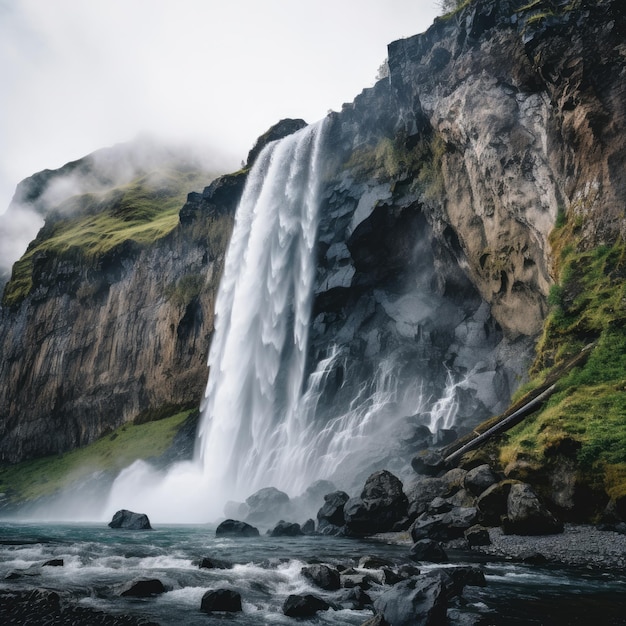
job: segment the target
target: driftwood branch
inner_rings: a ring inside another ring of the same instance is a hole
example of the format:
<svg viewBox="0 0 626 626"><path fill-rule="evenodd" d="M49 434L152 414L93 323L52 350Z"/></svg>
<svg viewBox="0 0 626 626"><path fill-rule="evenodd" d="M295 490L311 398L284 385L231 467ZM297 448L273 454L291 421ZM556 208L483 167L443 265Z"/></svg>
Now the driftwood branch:
<svg viewBox="0 0 626 626"><path fill-rule="evenodd" d="M491 438L508 430L519 423L528 416L539 410L548 398L555 392L558 381L575 367L583 365L586 361L595 343L585 347L577 356L555 368L547 378L543 385L532 391L513 405L505 412L482 423L473 431L458 439L439 451L440 456L449 464L454 464L460 459L462 455L478 447Z"/></svg>
<svg viewBox="0 0 626 626"><path fill-rule="evenodd" d="M506 431L521 422L524 418L538 410L545 402L556 390L556 384L554 384L510 415L504 418L493 426L459 448L444 459L447 464L453 464L461 458L466 453L478 447L484 442L496 435Z"/></svg>

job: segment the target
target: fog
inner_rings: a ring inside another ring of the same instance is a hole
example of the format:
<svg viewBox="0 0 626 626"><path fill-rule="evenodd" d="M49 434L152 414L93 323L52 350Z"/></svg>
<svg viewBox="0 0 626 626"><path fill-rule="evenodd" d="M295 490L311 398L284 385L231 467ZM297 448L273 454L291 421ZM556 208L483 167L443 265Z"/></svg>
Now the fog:
<svg viewBox="0 0 626 626"><path fill-rule="evenodd" d="M352 100L363 88L372 85L390 41L426 30L437 13L436 0L318 0L312 4L285 0L235 0L227 3L210 0L181 0L175 3L146 0L0 0L0 214L8 207L17 182L39 170L58 167L102 147L129 140L142 133L209 146L230 167L238 167L257 137L282 117L301 117L311 123Z"/></svg>

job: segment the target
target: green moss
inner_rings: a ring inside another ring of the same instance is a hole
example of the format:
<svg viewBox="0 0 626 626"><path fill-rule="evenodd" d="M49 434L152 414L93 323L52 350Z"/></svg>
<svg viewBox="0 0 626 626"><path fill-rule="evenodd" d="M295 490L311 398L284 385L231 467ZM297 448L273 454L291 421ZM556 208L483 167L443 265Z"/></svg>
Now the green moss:
<svg viewBox="0 0 626 626"><path fill-rule="evenodd" d="M97 471L106 471L117 472L126 467L136 460L158 457L170 446L177 432L192 411L188 410L167 418L139 425L126 425L104 436L94 443L58 456L51 456L23 462L15 465L0 467L0 491L8 494L13 502L19 502L53 494L63 489Z"/></svg>
<svg viewBox="0 0 626 626"><path fill-rule="evenodd" d="M177 282L168 285L165 289L165 297L177 306L183 307L190 303L193 299L199 295L203 286L205 281L205 277L199 274L192 274L181 277Z"/></svg>
<svg viewBox="0 0 626 626"><path fill-rule="evenodd" d="M626 464L626 246L622 240L589 248L582 234L583 219L574 214L561 219L550 237L559 282L552 288L548 299L551 309L540 340L529 386L536 386L561 364L593 342L589 357L583 366L575 368L558 382L558 391L543 410L511 431L500 452L502 464L518 458L538 464L548 462L546 453L562 439L578 441L577 465L590 484L598 480L615 491L626 490L626 473L614 470Z"/></svg>
<svg viewBox="0 0 626 626"><path fill-rule="evenodd" d="M79 255L87 262L93 262L112 249L130 240L142 245L147 245L169 234L178 224L178 214L189 191L204 186L212 177L205 171L172 169L144 175L121 187L100 194L90 193L72 197L57 208L55 216L48 219L46 224L21 259L14 264L12 276L4 291L3 304L8 307L18 304L33 290L33 265L37 258L50 255L61 256L65 254Z"/></svg>

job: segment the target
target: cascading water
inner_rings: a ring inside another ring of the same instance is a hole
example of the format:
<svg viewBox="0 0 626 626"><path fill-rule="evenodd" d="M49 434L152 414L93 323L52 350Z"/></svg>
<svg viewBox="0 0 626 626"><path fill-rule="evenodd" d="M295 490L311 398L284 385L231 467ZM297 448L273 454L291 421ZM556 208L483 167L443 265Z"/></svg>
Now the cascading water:
<svg viewBox="0 0 626 626"><path fill-rule="evenodd" d="M303 427L300 410L315 269L314 250L318 219L318 175L320 146L323 136L322 121L266 147L251 172L239 206L216 307L215 337L209 355L210 376L206 391L198 442L198 454L205 473L220 477L219 483L229 486L229 493L245 497L258 487L284 483L284 473L293 471L285 462Z"/></svg>
<svg viewBox="0 0 626 626"><path fill-rule="evenodd" d="M359 358L346 346L328 339L315 359L307 359L313 293L315 289L319 194L326 120L321 121L265 147L252 167L239 205L216 306L216 326L209 356L209 375L194 459L161 472L140 460L121 472L112 486L103 516L108 519L118 508L130 508L148 512L154 521L201 522L221 517L227 500L244 500L258 489L272 485L297 497L316 479L329 478L348 491L364 480L370 471L384 467L397 471L407 467L411 430L422 424L433 430L452 426L457 412L456 387L452 374L425 392L419 375L402 373L407 363L415 360L415 350L408 355L384 351L371 356L369 373L351 367ZM421 318L418 310L399 321L402 336L407 335L406 326ZM382 308L397 314L394 302L387 295ZM412 290L421 292L425 286L417 282ZM424 334L419 332L412 340L418 344ZM342 401L335 402L333 394L338 392Z"/></svg>

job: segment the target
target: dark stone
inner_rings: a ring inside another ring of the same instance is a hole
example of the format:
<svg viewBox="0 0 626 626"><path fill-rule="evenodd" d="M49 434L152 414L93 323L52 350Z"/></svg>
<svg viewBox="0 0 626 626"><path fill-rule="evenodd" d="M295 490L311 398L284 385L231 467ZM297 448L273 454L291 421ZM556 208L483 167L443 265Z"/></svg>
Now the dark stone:
<svg viewBox="0 0 626 626"><path fill-rule="evenodd" d="M309 519L302 525L301 529L303 534L306 535L311 535L315 534L315 522L313 519Z"/></svg>
<svg viewBox="0 0 626 626"><path fill-rule="evenodd" d="M63 567L64 565L64 559L52 559L50 560L45 562L42 566L44 567L48 566L49 567Z"/></svg>
<svg viewBox="0 0 626 626"><path fill-rule="evenodd" d="M385 619L382 614L377 614L366 621L360 626L391 626Z"/></svg>
<svg viewBox="0 0 626 626"><path fill-rule="evenodd" d="M438 429L435 439L437 446L442 447L446 446L452 443L457 440L458 434L456 430L452 429Z"/></svg>
<svg viewBox="0 0 626 626"><path fill-rule="evenodd" d="M381 613L386 621L392 626L440 626L446 623L447 602L444 581L440 576L430 576L422 575L416 578L399 583L381 595L374 603L375 610Z"/></svg>
<svg viewBox="0 0 626 626"><path fill-rule="evenodd" d="M465 586L472 586L485 587L487 584L485 576L483 571L477 567L469 566L460 566L456 567L450 567L443 570L433 570L428 574L431 575L437 571L443 572L450 578L451 585L448 589L449 597L457 596L461 595Z"/></svg>
<svg viewBox="0 0 626 626"><path fill-rule="evenodd" d="M381 583L388 586L393 585L405 579L406 578L401 576L388 567L382 567L381 570Z"/></svg>
<svg viewBox="0 0 626 626"><path fill-rule="evenodd" d="M283 605L283 612L286 616L293 617L312 617L319 611L324 611L329 609L330 605L325 601L317 596L311 594L301 595L292 594L288 596Z"/></svg>
<svg viewBox="0 0 626 626"><path fill-rule="evenodd" d="M360 558L358 566L359 568L368 569L380 569L384 567L394 567L395 564L390 560L382 557L372 556L365 556Z"/></svg>
<svg viewBox="0 0 626 626"><path fill-rule="evenodd" d="M350 588L359 587L365 590L371 589L372 585L378 582L372 575L359 573L353 571L340 574L340 584L342 588Z"/></svg>
<svg viewBox="0 0 626 626"><path fill-rule="evenodd" d="M402 579L406 579L418 576L421 572L419 568L409 563L405 563L400 565L397 569L397 573Z"/></svg>
<svg viewBox="0 0 626 626"><path fill-rule="evenodd" d="M446 470L446 465L442 456L438 453L432 450L423 450L414 457L411 462L411 466L417 474L429 476L437 476Z"/></svg>
<svg viewBox="0 0 626 626"><path fill-rule="evenodd" d="M208 590L203 596L201 602L201 611L209 613L216 611L227 612L238 612L242 611L242 606L241 595L236 591L229 589Z"/></svg>
<svg viewBox="0 0 626 626"><path fill-rule="evenodd" d="M426 511L430 502L437 497L445 497L448 491L448 487L442 478L428 477L420 476L410 483L406 489L406 494L409 502L408 509L408 514L410 519L414 519Z"/></svg>
<svg viewBox="0 0 626 626"><path fill-rule="evenodd" d="M415 521L410 530L412 539L417 541L426 537L432 539L439 541L447 541L463 537L465 531L475 524L478 518L478 510L472 507L470 508L456 507L445 513L434 515L423 514Z"/></svg>
<svg viewBox="0 0 626 626"><path fill-rule="evenodd" d="M220 523L216 530L216 536L228 536L251 537L259 536L259 532L258 529L242 521L228 519Z"/></svg>
<svg viewBox="0 0 626 626"><path fill-rule="evenodd" d="M319 532L323 532L328 527L339 529L345 524L344 511L344 506L349 499L348 494L342 491L335 491L324 496L325 503L319 510L317 514Z"/></svg>
<svg viewBox="0 0 626 626"><path fill-rule="evenodd" d="M382 470L371 475L366 482L360 498L352 498L344 505L344 512L347 534L359 536L391 531L396 523L407 517L408 503L401 481L388 471Z"/></svg>
<svg viewBox="0 0 626 626"><path fill-rule="evenodd" d="M205 569L231 569L233 565L229 562L225 560L208 557L204 557L200 562L199 567Z"/></svg>
<svg viewBox="0 0 626 626"><path fill-rule="evenodd" d="M114 515L111 522L107 525L111 528L117 529L140 530L150 530L152 529L147 515L137 513L127 510L119 510Z"/></svg>
<svg viewBox="0 0 626 626"><path fill-rule="evenodd" d="M491 544L491 541L488 529L480 525L474 525L465 531L464 536L471 547L486 546Z"/></svg>
<svg viewBox="0 0 626 626"><path fill-rule="evenodd" d="M511 486L507 503L507 516L503 519L502 526L504 534L535 535L555 534L563 532L563 525L540 501L538 497L529 485L521 483Z"/></svg>
<svg viewBox="0 0 626 626"><path fill-rule="evenodd" d="M361 587L356 586L354 587L343 591L340 596L339 601L341 605L354 610L358 610L371 609L373 605L373 602L371 598Z"/></svg>
<svg viewBox="0 0 626 626"><path fill-rule="evenodd" d="M287 136L294 133L308 125L303 119L293 119L287 118L281 120L272 126L262 135L258 138L253 148L249 151L247 159L246 167L250 168L264 147L269 143Z"/></svg>
<svg viewBox="0 0 626 626"><path fill-rule="evenodd" d="M518 484L519 481L509 480L505 480L491 486L480 495L476 501L476 505L481 514L483 523L489 526L496 526L500 525L502 517L506 515L508 504L508 497L513 484Z"/></svg>
<svg viewBox="0 0 626 626"><path fill-rule="evenodd" d="M474 495L478 496L494 484L498 483L499 479L490 468L489 465L483 464L467 472L465 479L464 485L467 490Z"/></svg>
<svg viewBox="0 0 626 626"><path fill-rule="evenodd" d="M266 487L254 493L246 499L246 504L251 508L245 519L252 523L274 523L281 519L287 510L290 500L287 494L273 487Z"/></svg>
<svg viewBox="0 0 626 626"><path fill-rule="evenodd" d="M270 536L275 537L291 537L300 536L304 535L300 526L298 523L293 523L280 520L276 525L270 532Z"/></svg>
<svg viewBox="0 0 626 626"><path fill-rule="evenodd" d="M417 541L416 541L409 552L409 558L414 561L423 562L439 563L448 562L448 557L440 543L430 539L422 539Z"/></svg>
<svg viewBox="0 0 626 626"><path fill-rule="evenodd" d="M166 590L161 581L157 579L139 579L129 583L129 585L120 595L124 597L149 597L164 593Z"/></svg>
<svg viewBox="0 0 626 626"><path fill-rule="evenodd" d="M301 569L301 574L315 585L325 590L336 590L340 588L340 575L338 570L322 564L315 564L313 565L306 566Z"/></svg>

